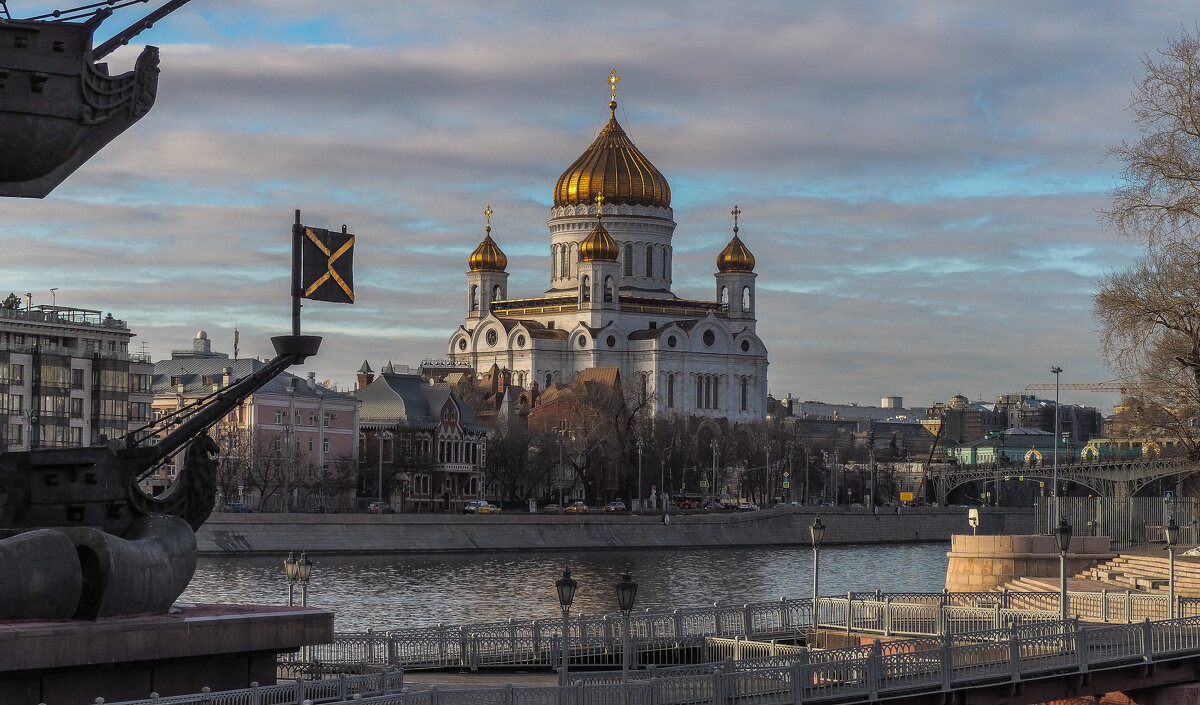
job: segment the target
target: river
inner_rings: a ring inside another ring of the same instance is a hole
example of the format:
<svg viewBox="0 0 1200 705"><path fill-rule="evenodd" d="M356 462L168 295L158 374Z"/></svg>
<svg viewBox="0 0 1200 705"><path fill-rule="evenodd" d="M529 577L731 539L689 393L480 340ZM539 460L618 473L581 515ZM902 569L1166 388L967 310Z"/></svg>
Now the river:
<svg viewBox="0 0 1200 705"><path fill-rule="evenodd" d="M709 605L718 600L728 604L812 596L812 549L762 547L758 548L700 548L683 550L459 553L436 555L315 555L308 604L335 612L337 631L391 629L561 615L553 583L567 566L579 584L572 614L616 612L615 584L623 571L629 571L639 586L636 608L657 610ZM936 592L944 588L949 544L940 542L921 544L825 546L820 553L820 591L823 596L870 590ZM201 603L286 604L288 589L279 557L200 557L195 577L179 601Z"/></svg>

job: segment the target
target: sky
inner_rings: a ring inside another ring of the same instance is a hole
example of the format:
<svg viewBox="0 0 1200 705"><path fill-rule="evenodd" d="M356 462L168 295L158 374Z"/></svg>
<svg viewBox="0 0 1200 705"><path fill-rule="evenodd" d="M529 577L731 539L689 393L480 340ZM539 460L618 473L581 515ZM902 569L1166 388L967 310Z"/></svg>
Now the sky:
<svg viewBox="0 0 1200 705"><path fill-rule="evenodd" d="M289 331L289 229L298 208L305 224L354 232L356 304L305 303L304 332L325 336L321 353L302 367L347 389L364 358L375 368L446 356L448 338L465 317L467 257L484 236L484 208L492 206L492 235L509 258L511 298L538 296L549 287L549 211L555 179L591 142L608 119L609 71L619 72L617 119L671 184L674 215L674 293L684 298L715 299L714 258L731 236L733 205L740 206L740 236L757 258L758 332L769 350L769 391L776 397L876 405L887 395L921 407L960 393L977 400L1055 380L1049 368L1061 366L1063 383L1112 380L1101 358L1090 301L1098 279L1139 255L1138 243L1120 239L1097 220L1124 165L1106 157L1108 147L1138 137L1127 106L1144 58L1197 22L1194 2L971 2L936 0L881 2L431 2L271 0L193 0L109 58L112 73L129 69L143 43L161 47L161 76L152 111L42 200L0 198L0 295L33 293L33 301L109 311L137 333L131 348L163 359L205 329L217 350L231 352L235 326L242 356L270 356L269 337ZM96 34L99 43L160 3L120 10ZM1063 391L1062 400L1111 409L1112 395ZM69 5L7 0L17 19Z"/></svg>

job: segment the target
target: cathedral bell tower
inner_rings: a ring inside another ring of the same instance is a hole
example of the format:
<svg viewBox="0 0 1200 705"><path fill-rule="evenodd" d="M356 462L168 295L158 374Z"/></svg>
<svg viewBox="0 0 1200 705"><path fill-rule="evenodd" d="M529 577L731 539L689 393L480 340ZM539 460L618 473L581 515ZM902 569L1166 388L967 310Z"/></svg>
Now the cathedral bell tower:
<svg viewBox="0 0 1200 705"><path fill-rule="evenodd" d="M489 204L484 212L487 220L484 239L472 253L468 261L470 270L467 274L468 282L468 319L477 320L488 315L494 301L507 299L507 258L491 237L490 217L494 213Z"/></svg>
<svg viewBox="0 0 1200 705"><path fill-rule="evenodd" d="M738 221L741 211L736 204L731 212L734 218L733 237L717 257L716 262L718 271L716 275L717 301L728 305L728 317L732 320L747 320L752 323L755 319L755 279L757 275L753 271L755 264L755 258L738 236L739 229Z"/></svg>
<svg viewBox="0 0 1200 705"><path fill-rule="evenodd" d="M592 325L599 325L602 318L599 311L616 311L619 307L619 266L618 262L619 248L602 223L603 195L596 195L597 208L596 223L588 235L579 245L579 311L594 311Z"/></svg>

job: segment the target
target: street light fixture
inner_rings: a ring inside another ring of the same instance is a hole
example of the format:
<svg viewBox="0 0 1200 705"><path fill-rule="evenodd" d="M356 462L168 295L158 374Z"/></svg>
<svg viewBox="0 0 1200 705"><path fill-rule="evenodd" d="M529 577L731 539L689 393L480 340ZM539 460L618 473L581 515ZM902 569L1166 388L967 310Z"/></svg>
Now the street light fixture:
<svg viewBox="0 0 1200 705"><path fill-rule="evenodd" d="M1060 595L1061 619L1065 622L1068 618L1067 574L1066 569L1066 554L1070 546L1073 530L1064 518L1060 518L1060 522L1054 533L1060 553Z"/></svg>
<svg viewBox="0 0 1200 705"><path fill-rule="evenodd" d="M1175 573L1175 547L1177 544L1179 536L1179 527L1173 516L1164 529L1165 539L1169 555L1169 583L1170 605L1169 614L1171 619L1176 619Z"/></svg>
<svg viewBox="0 0 1200 705"><path fill-rule="evenodd" d="M383 513L383 481L382 483L383 471L384 443L392 438L392 434L387 431L383 431L378 434L379 446L379 462L377 478L377 497L380 513Z"/></svg>
<svg viewBox="0 0 1200 705"><path fill-rule="evenodd" d="M633 581L630 573L626 572L622 576L620 581L616 585L616 591L619 609L623 615L622 681L627 683L630 669L629 653L631 649L630 626L630 613L633 608L638 587L637 583Z"/></svg>
<svg viewBox="0 0 1200 705"><path fill-rule="evenodd" d="M562 577L555 582L558 597L562 611L562 658L560 670L560 686L568 686L569 638L569 626L568 621L570 608L578 586L577 581L571 578L569 569L564 569Z"/></svg>
<svg viewBox="0 0 1200 705"><path fill-rule="evenodd" d="M825 527L821 522L818 516L810 527L811 537L814 555L813 574L813 598L811 607L813 631L816 632L818 624L817 613L817 601L819 594L818 590L819 580L819 549L825 533Z"/></svg>
<svg viewBox="0 0 1200 705"><path fill-rule="evenodd" d="M1053 481L1052 486L1054 514L1059 516L1062 519L1059 509L1058 490L1057 484L1058 476L1058 451L1060 415L1059 412L1059 377L1063 370L1060 366L1052 366L1051 371L1055 376L1056 380L1055 385L1056 394L1054 412L1055 416L1053 450Z"/></svg>
<svg viewBox="0 0 1200 705"><path fill-rule="evenodd" d="M715 503L716 481L716 471L718 447L718 443L715 437L709 442L712 450L712 478L709 490L713 496L713 500Z"/></svg>
<svg viewBox="0 0 1200 705"><path fill-rule="evenodd" d="M638 479L636 491L637 497L633 509L635 511L640 511L642 507L642 466L643 442L640 436L637 440L636 445L638 452Z"/></svg>
<svg viewBox="0 0 1200 705"><path fill-rule="evenodd" d="M284 560L285 573L288 584L288 606L294 606L294 588L298 575L298 564L293 551L289 551L288 557Z"/></svg>
<svg viewBox="0 0 1200 705"><path fill-rule="evenodd" d="M302 591L302 606L307 606L307 589L312 570L313 564L302 550L300 558L296 563L297 577L301 585Z"/></svg>

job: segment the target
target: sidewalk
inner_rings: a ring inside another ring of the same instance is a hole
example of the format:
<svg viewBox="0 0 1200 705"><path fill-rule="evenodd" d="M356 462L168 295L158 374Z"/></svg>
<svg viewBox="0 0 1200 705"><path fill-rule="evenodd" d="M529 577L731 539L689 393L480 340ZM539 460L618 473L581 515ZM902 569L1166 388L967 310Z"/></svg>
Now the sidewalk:
<svg viewBox="0 0 1200 705"><path fill-rule="evenodd" d="M558 684L558 673L551 671L490 671L482 670L474 673L467 671L451 672L429 671L406 671L404 675L405 684L423 690L433 685L443 688L461 689L502 687L507 685L522 686L553 686Z"/></svg>

